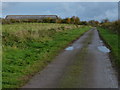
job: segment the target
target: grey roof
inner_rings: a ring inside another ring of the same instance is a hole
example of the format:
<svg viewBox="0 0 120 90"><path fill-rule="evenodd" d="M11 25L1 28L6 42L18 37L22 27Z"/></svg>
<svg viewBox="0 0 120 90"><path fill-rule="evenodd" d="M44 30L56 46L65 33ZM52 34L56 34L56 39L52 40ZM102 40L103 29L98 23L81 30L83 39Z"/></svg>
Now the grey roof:
<svg viewBox="0 0 120 90"><path fill-rule="evenodd" d="M6 19L36 19L47 18L51 18L55 19L59 17L56 15L8 15L7 14Z"/></svg>

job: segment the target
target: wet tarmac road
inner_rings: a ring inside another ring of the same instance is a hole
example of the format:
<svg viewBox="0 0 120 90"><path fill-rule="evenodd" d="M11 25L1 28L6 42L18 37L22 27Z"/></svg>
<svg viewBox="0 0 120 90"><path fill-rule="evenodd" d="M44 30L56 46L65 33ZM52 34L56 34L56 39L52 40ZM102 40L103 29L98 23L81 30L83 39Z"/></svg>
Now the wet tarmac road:
<svg viewBox="0 0 120 90"><path fill-rule="evenodd" d="M106 50L100 50L99 47L104 46L103 42L100 39L97 31L95 27L87 32L76 41L72 44L69 46L62 52L57 56L55 58L52 63L51 63L42 71L37 74L24 86L21 88L118 88L118 81L116 73L112 67L108 53L109 52L105 52ZM105 49L107 47L103 48ZM109 51L108 48L107 51Z"/></svg>

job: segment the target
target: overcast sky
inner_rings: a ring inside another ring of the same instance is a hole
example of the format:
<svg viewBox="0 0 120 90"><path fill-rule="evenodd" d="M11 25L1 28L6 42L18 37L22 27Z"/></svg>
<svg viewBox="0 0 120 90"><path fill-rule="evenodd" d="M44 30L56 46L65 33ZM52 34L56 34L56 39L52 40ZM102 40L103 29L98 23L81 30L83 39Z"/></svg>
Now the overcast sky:
<svg viewBox="0 0 120 90"><path fill-rule="evenodd" d="M101 21L103 19L107 18L112 21L119 19L118 18L118 3L116 2L65 2L67 3L63 2L59 2L61 3L55 2L3 2L2 5L2 17L5 17L7 15L57 15L63 18L68 17L74 16L78 16L81 20L97 20Z"/></svg>

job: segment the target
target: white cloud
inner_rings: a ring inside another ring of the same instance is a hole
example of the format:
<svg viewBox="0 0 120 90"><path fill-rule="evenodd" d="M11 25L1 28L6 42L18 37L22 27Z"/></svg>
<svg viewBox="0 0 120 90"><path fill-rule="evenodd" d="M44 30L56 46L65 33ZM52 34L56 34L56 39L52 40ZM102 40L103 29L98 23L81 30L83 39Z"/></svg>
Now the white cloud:
<svg viewBox="0 0 120 90"><path fill-rule="evenodd" d="M108 17L108 19L113 19L111 20L118 19L118 10L114 9L112 10L110 10L105 13L106 17Z"/></svg>
<svg viewBox="0 0 120 90"><path fill-rule="evenodd" d="M111 10L107 10L105 13L98 15L100 16L95 16L92 18L87 18L90 20L99 20L100 21L107 18L108 19L111 21L117 20L118 18L118 11L115 9Z"/></svg>
<svg viewBox="0 0 120 90"><path fill-rule="evenodd" d="M81 13L85 11L85 6L80 5L82 4L74 3L60 3L60 7L58 7L55 9L58 14L62 17L64 18L67 17L75 16L79 16L80 14Z"/></svg>

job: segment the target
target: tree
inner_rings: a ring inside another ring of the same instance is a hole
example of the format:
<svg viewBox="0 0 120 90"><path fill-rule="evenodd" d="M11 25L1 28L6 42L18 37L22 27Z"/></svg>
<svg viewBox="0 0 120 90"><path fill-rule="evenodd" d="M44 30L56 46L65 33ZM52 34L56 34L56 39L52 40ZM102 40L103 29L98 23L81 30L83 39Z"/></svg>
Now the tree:
<svg viewBox="0 0 120 90"><path fill-rule="evenodd" d="M79 17L75 17L75 24L79 24L80 22L80 21Z"/></svg>
<svg viewBox="0 0 120 90"><path fill-rule="evenodd" d="M87 21L82 21L78 24L83 25L87 25L88 24Z"/></svg>
<svg viewBox="0 0 120 90"><path fill-rule="evenodd" d="M56 21L56 23L62 23L62 19L60 18L59 17Z"/></svg>
<svg viewBox="0 0 120 90"><path fill-rule="evenodd" d="M75 16L72 16L71 19L71 24L75 24Z"/></svg>
<svg viewBox="0 0 120 90"><path fill-rule="evenodd" d="M70 19L71 19L71 24L79 24L80 22L80 21L79 17L72 16Z"/></svg>
<svg viewBox="0 0 120 90"><path fill-rule="evenodd" d="M91 20L87 23L89 23L89 25L93 26L97 26L99 23L100 22L93 20Z"/></svg>
<svg viewBox="0 0 120 90"><path fill-rule="evenodd" d="M71 23L71 19L70 18L66 18L66 23L70 24Z"/></svg>
<svg viewBox="0 0 120 90"><path fill-rule="evenodd" d="M109 19L104 19L100 22L102 23L106 23L109 22Z"/></svg>

